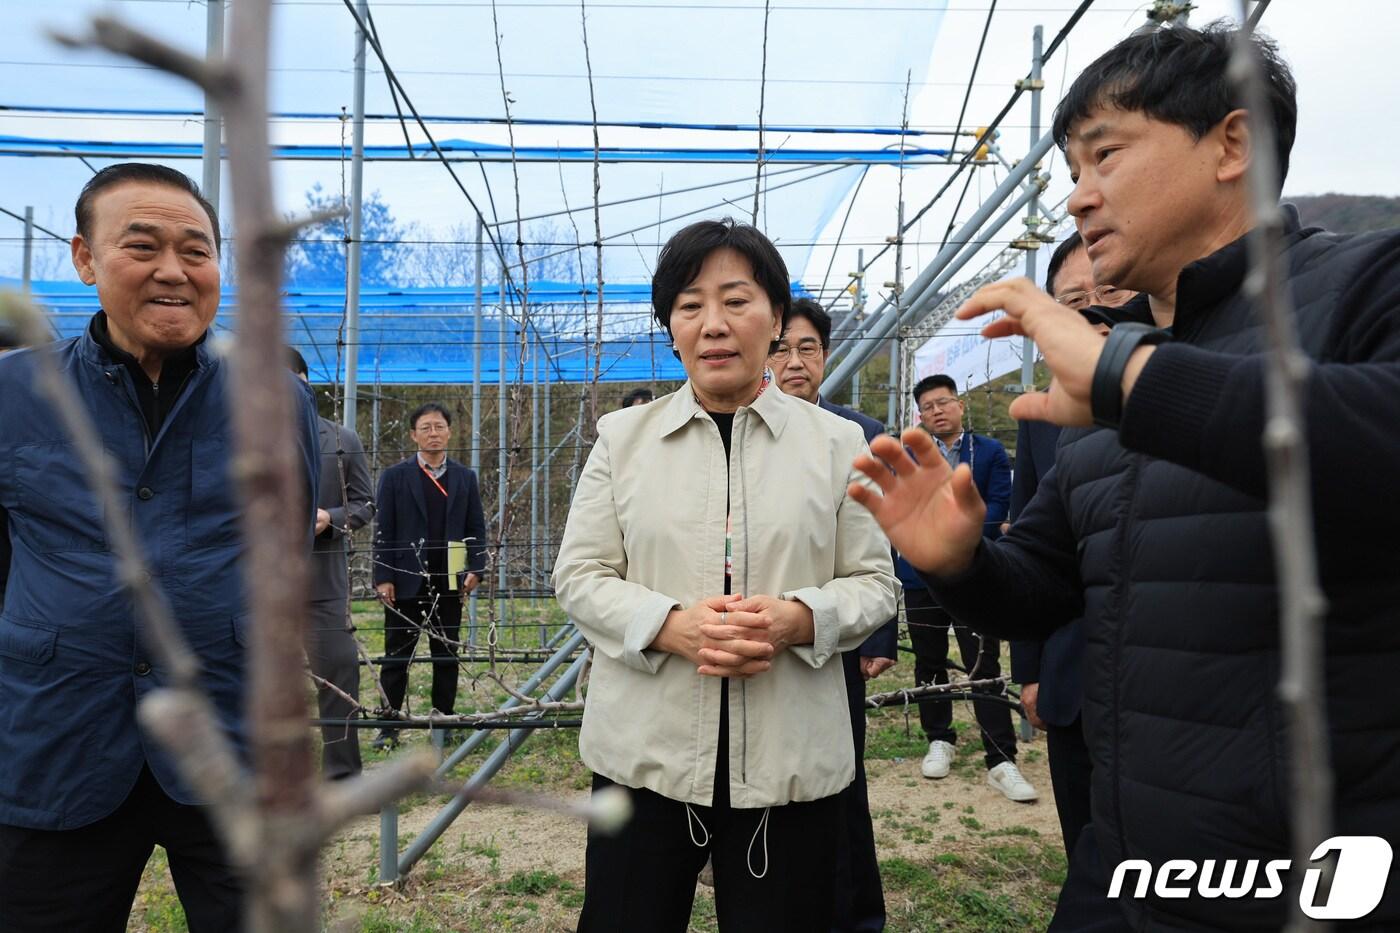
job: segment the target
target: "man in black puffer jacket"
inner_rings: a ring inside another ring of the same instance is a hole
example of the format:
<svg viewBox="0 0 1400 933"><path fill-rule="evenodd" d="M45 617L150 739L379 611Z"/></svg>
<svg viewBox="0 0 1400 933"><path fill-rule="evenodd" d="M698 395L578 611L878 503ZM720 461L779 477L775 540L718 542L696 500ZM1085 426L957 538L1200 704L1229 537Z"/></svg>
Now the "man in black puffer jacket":
<svg viewBox="0 0 1400 933"><path fill-rule="evenodd" d="M1055 130L1077 184L1069 203L1093 263L1094 278L1145 293L1121 311L1143 325L1119 324L1106 342L1075 312L1056 304L1024 279L983 288L957 314L966 319L1004 308L985 336L1026 335L1037 341L1055 378L1050 391L1018 398L1013 415L1064 424L1054 469L1008 534L995 543L980 539L983 505L965 470L952 472L916 431L904 435L918 466L893 438L877 440L871 457L856 463L881 489L851 488L953 614L974 627L1008 638L1039 638L1082 613L1086 637L1084 722L1093 761L1092 824L1079 837L1052 930L1279 930L1290 911L1290 896L1260 897L1269 860L1291 858L1289 740L1277 689L1280 672L1279 598L1267 512L1268 485L1261 439L1266 419L1265 337L1258 309L1244 295L1251 121L1273 119L1282 179L1297 117L1293 80L1271 44L1255 39L1269 78L1271 114L1240 109L1226 73L1233 33L1224 27L1174 28L1124 40L1080 75L1056 113ZM1325 704L1334 781L1333 833L1400 841L1400 713L1391 682L1400 662L1400 543L1394 499L1364 493L1400 471L1400 233L1339 236L1300 226L1289 210L1283 255L1299 340L1310 362L1303 398L1320 580L1325 596ZM1134 871L1116 899L1107 896L1114 867L1126 860L1192 860L1196 871L1164 887L1159 873L1141 898ZM1392 868L1376 908L1346 928L1400 929L1400 886ZM1228 859L1237 885L1258 859L1241 897L1205 898L1197 886L1218 887Z"/></svg>

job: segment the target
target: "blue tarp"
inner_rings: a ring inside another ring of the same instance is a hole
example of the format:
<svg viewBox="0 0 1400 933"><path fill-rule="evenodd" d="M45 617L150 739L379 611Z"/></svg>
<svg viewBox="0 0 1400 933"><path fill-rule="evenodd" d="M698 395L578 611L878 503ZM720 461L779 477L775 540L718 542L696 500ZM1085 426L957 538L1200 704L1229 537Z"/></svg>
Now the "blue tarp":
<svg viewBox="0 0 1400 933"><path fill-rule="evenodd" d="M463 385L473 380L473 346L476 342L474 288L366 289L360 294L359 382L392 385ZM530 285L530 332L523 337L515 315L507 314L505 324L505 372L507 382L531 382L533 366L552 383L576 383L591 380L595 362L590 331L596 310L596 288L573 283L539 282ZM650 288L646 285L608 285L604 292L605 312L614 330L603 344L600 379L606 382L644 382L685 379L684 371L671 353L669 341L650 319ZM338 369L343 380L345 350L338 350L345 304L344 290L301 288L288 286L284 300L288 341L306 356L314 383L330 383ZM48 310L54 327L61 338L78 335L99 306L95 290L78 282L34 282L33 299ZM480 333L482 381L497 383L501 370L501 318L497 311L500 296L494 284L482 287L483 325ZM216 334L233 331L238 306L237 289L226 286L215 325ZM0 277L0 288L18 289L20 282ZM793 284L794 294L806 294L801 284Z"/></svg>
<svg viewBox="0 0 1400 933"><path fill-rule="evenodd" d="M79 156L108 159L197 159L203 156L202 143L113 142L0 135L0 155L39 156ZM946 162L948 150L905 147L902 158L898 149L835 149L789 148L764 150L764 162L808 164L834 163L857 164L918 165L934 160ZM511 147L459 139L438 140L438 147L448 161L541 162L593 162L595 152L592 147L524 146ZM643 148L601 147L599 159L608 162L694 162L754 164L760 152L755 148ZM437 158L432 145L420 144L412 147L365 145L364 158L368 161L419 161ZM347 153L339 146L281 145L273 148L273 157L281 160L342 161Z"/></svg>

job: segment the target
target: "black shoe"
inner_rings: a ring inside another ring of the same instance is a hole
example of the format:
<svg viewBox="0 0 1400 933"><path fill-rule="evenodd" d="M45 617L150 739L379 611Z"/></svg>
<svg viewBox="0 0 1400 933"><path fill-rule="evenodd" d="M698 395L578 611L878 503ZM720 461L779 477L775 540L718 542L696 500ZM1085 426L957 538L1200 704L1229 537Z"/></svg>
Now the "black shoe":
<svg viewBox="0 0 1400 933"><path fill-rule="evenodd" d="M398 733L398 729L381 729L370 744L371 748L378 751L387 751L398 747L399 743Z"/></svg>

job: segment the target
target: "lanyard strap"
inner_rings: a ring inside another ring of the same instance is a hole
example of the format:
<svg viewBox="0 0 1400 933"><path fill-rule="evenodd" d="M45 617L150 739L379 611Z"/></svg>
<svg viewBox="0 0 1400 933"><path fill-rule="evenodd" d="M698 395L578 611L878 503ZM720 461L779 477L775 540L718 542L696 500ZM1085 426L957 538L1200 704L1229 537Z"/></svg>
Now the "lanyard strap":
<svg viewBox="0 0 1400 933"><path fill-rule="evenodd" d="M448 497L448 493L443 486L427 467L420 462L419 465L423 473L427 476L443 495L446 499Z"/></svg>

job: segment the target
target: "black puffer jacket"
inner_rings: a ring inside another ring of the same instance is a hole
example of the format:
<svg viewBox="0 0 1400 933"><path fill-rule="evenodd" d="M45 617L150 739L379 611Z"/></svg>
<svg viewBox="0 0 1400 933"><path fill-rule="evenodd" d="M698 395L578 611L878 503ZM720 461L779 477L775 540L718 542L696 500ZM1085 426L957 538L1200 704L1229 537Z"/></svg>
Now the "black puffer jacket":
<svg viewBox="0 0 1400 933"><path fill-rule="evenodd" d="M1065 430L1055 467L1007 537L982 545L971 571L955 580L928 580L943 605L968 624L1005 637L1039 638L1082 612L1086 627L1084 722L1093 760L1093 823L1107 872L1125 858L1151 861L1290 858L1287 726L1276 693L1280 670L1278 603L1266 506L1267 481L1261 441L1264 419L1264 334L1240 287L1247 261L1242 240L1185 269L1180 276L1173 342L1159 347L1134 387L1120 431ZM1400 233L1340 236L1299 228L1292 220L1285 252L1300 338L1314 365L1304 394L1321 578L1326 597L1326 704L1335 781L1335 834L1380 835L1400 848L1400 498L1393 489L1400 476ZM1284 921L1287 898L1204 899L1194 894L1187 899L1120 900L1132 927L1143 930L1278 930ZM1366 923L1400 930L1400 885L1393 865L1384 900Z"/></svg>

